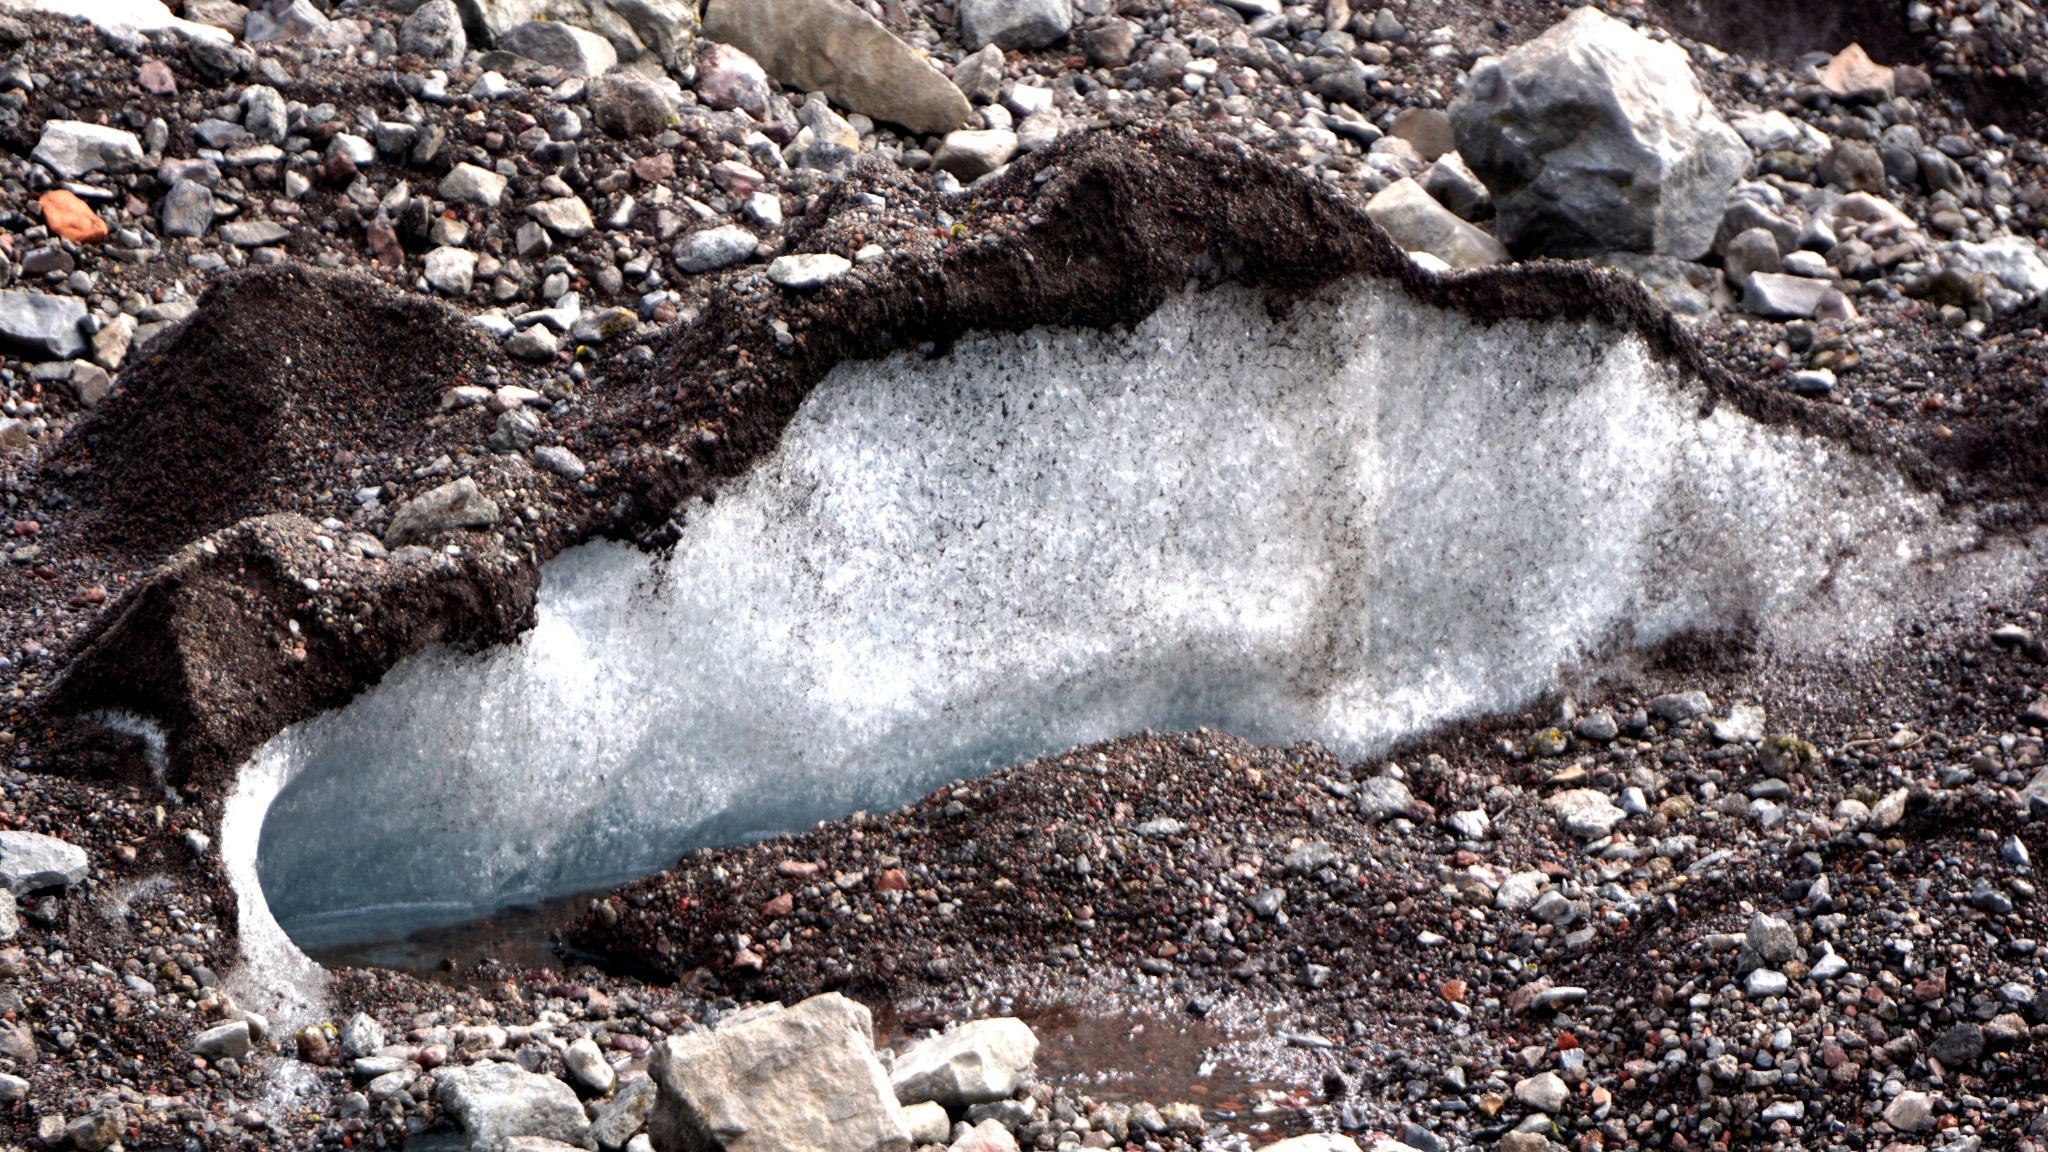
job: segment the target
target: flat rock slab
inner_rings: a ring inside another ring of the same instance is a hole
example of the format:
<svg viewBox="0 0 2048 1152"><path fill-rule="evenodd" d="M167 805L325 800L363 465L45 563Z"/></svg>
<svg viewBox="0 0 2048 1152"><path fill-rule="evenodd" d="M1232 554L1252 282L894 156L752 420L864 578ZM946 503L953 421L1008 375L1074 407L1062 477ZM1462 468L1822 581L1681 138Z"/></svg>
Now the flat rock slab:
<svg viewBox="0 0 2048 1152"><path fill-rule="evenodd" d="M23 831L0 831L0 884L17 896L45 889L72 886L86 879L89 865L87 853L81 848L54 837Z"/></svg>
<svg viewBox="0 0 2048 1152"><path fill-rule="evenodd" d="M960 126L972 112L966 96L925 58L871 16L844 0L712 0L705 14L704 35L741 49L784 85L806 92L823 92L837 106L878 119L900 124L922 134L942 134Z"/></svg>

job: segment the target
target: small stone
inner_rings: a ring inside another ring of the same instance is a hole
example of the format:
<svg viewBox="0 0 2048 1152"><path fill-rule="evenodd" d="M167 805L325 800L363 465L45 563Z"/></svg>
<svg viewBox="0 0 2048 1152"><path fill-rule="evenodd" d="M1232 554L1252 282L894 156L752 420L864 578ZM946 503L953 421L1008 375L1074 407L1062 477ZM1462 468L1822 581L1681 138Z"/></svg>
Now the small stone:
<svg viewBox="0 0 2048 1152"><path fill-rule="evenodd" d="M1615 825L1625 819L1627 814L1613 804L1605 793L1594 789L1567 789L1543 801L1566 833L1583 840L1599 839L1610 835Z"/></svg>
<svg viewBox="0 0 2048 1152"><path fill-rule="evenodd" d="M1515 1085L1513 1091L1516 1099L1525 1105L1547 1114L1554 1114L1561 1110L1570 1097L1570 1090L1561 1077L1552 1072L1545 1072L1520 1080Z"/></svg>
<svg viewBox="0 0 2048 1152"><path fill-rule="evenodd" d="M678 242L674 254L676 264L682 271L693 274L719 270L752 258L757 252L759 242L751 232L739 226L727 225L697 232Z"/></svg>
<svg viewBox="0 0 2048 1152"><path fill-rule="evenodd" d="M1499 263L1507 258L1507 250L1491 236L1462 219L1431 196L1418 181L1406 177L1381 190L1367 205L1366 211L1405 251L1430 253L1453 268L1479 268Z"/></svg>
<svg viewBox="0 0 2048 1152"><path fill-rule="evenodd" d="M1781 273L1756 272L1745 281L1741 306L1744 310L1769 319L1810 319L1816 316L1832 288L1828 281Z"/></svg>
<svg viewBox="0 0 2048 1152"><path fill-rule="evenodd" d="M989 104L998 100L1005 75L1005 56L1001 46L991 43L964 57L952 72L953 83L975 104Z"/></svg>
<svg viewBox="0 0 2048 1152"><path fill-rule="evenodd" d="M839 278L852 269L852 262L838 255L826 253L783 255L770 262L767 272L769 279L778 286L794 291L810 291Z"/></svg>
<svg viewBox="0 0 2048 1152"><path fill-rule="evenodd" d="M701 102L711 108L723 111L745 109L758 120L769 119L769 101L774 89L761 65L750 55L731 45L714 43L706 46L698 60L695 90Z"/></svg>
<svg viewBox="0 0 2048 1152"><path fill-rule="evenodd" d="M31 155L62 179L75 180L97 171L128 172L141 164L144 152L141 142L134 133L97 124L65 120L49 120L44 123L39 140Z"/></svg>
<svg viewBox="0 0 2048 1152"><path fill-rule="evenodd" d="M1404 782L1391 776L1380 776L1367 779L1359 784L1352 796L1353 803L1362 818L1370 823L1393 818L1409 816L1418 811L1417 803Z"/></svg>
<svg viewBox="0 0 2048 1152"><path fill-rule="evenodd" d="M1894 92L1894 69L1875 63L1859 44L1851 44L1836 54L1820 72L1819 78L1821 86L1837 98L1849 102L1882 103L1891 99Z"/></svg>
<svg viewBox="0 0 2048 1152"><path fill-rule="evenodd" d="M1744 990L1750 999L1757 1000L1784 995L1789 986L1789 979L1782 973L1773 969L1761 968L1751 972L1745 979Z"/></svg>
<svg viewBox="0 0 2048 1152"><path fill-rule="evenodd" d="M559 342L554 332L545 325L535 324L520 330L506 341L504 347L506 354L517 359L538 363L552 361L559 351Z"/></svg>
<svg viewBox="0 0 2048 1152"><path fill-rule="evenodd" d="M96 244L106 239L109 233L108 225L92 208L72 192L62 189L54 189L42 194L39 199L44 224L53 232L64 239L81 244Z"/></svg>
<svg viewBox="0 0 2048 1152"><path fill-rule="evenodd" d="M1657 696L1650 701L1648 709L1653 716L1669 723L1681 723L1704 716L1712 709L1711 700L1702 692L1693 691Z"/></svg>
<svg viewBox="0 0 2048 1152"><path fill-rule="evenodd" d="M460 248L443 246L430 251L423 260L423 275L430 287L446 296L465 296L471 291L478 259L475 253Z"/></svg>
<svg viewBox="0 0 2048 1152"><path fill-rule="evenodd" d="M1745 939L1749 947L1767 964L1775 966L1782 965L1795 957L1798 949L1796 934L1790 924L1785 920L1759 912L1752 919L1746 931Z"/></svg>
<svg viewBox="0 0 2048 1152"><path fill-rule="evenodd" d="M938 152L933 155L932 163L934 168L951 174L963 182L972 181L1006 164L1017 153L1018 141L1015 132L999 129L955 131L946 135Z"/></svg>
<svg viewBox="0 0 2048 1152"><path fill-rule="evenodd" d="M1985 1029L1975 1022L1964 1022L1949 1027L1935 1041L1929 1050L1946 1068L1959 1069L1976 1063L1986 1049Z"/></svg>
<svg viewBox="0 0 2048 1152"><path fill-rule="evenodd" d="M1932 1130L1936 1123L1934 1113L1936 1098L1920 1091L1907 1091L1899 1094L1884 1109L1883 1116L1887 1124L1898 1131L1911 1134Z"/></svg>
<svg viewBox="0 0 2048 1152"><path fill-rule="evenodd" d="M500 204L508 184L508 178L490 170L466 162L457 164L440 182L437 191L445 199L496 209Z"/></svg>
<svg viewBox="0 0 2048 1152"><path fill-rule="evenodd" d="M308 0L293 0L280 9L260 6L251 10L246 22L243 35L246 41L253 44L297 39L326 27L330 23L325 15Z"/></svg>
<svg viewBox="0 0 2048 1152"><path fill-rule="evenodd" d="M156 59L144 60L137 73L137 84L144 92L162 96L175 95L177 91L177 84L175 76L167 65Z"/></svg>
<svg viewBox="0 0 2048 1152"><path fill-rule="evenodd" d="M617 1082L617 1072L606 1059L594 1040L588 1037L582 1037L572 1042L563 1052L564 1064L574 1083L590 1095L601 1096L610 1094Z"/></svg>
<svg viewBox="0 0 2048 1152"><path fill-rule="evenodd" d="M526 214L556 236L566 240L575 240L589 235L595 227L588 205L579 197L565 196L531 204L526 207Z"/></svg>
<svg viewBox="0 0 2048 1152"><path fill-rule="evenodd" d="M901 1113L912 1147L947 1143L951 1128L951 1122L945 1107L935 1102L925 1102L903 1106Z"/></svg>
<svg viewBox="0 0 2048 1152"><path fill-rule="evenodd" d="M463 476L400 505L383 540L385 547L394 549L409 544L424 541L451 529L489 527L499 520L499 508L495 502L481 494L474 480Z"/></svg>
<svg viewBox="0 0 2048 1152"><path fill-rule="evenodd" d="M533 454L535 463L543 469L572 482L581 481L587 473L587 467L575 453L566 448L552 445L535 448Z"/></svg>
<svg viewBox="0 0 2048 1152"><path fill-rule="evenodd" d="M235 1020L208 1029L200 1033L191 1043L191 1050L199 1055L240 1059L248 1055L253 1047L249 1026L245 1021Z"/></svg>
<svg viewBox="0 0 2048 1152"><path fill-rule="evenodd" d="M221 239L236 247L245 249L277 245L289 237L289 230L283 225L274 221L262 220L238 220L223 225L217 230Z"/></svg>

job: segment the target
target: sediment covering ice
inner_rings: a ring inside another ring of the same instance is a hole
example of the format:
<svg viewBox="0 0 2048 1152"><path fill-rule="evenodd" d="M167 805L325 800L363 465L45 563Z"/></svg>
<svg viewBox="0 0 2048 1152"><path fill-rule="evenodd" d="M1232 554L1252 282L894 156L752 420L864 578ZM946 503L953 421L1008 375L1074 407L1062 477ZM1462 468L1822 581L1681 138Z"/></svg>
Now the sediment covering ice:
<svg viewBox="0 0 2048 1152"><path fill-rule="evenodd" d="M1436 722L1524 703L1568 669L1620 647L1744 619L1831 643L1880 622L1885 590L1923 558L1967 543L1925 497L1840 447L1715 411L1636 340L1587 323L1475 323L1364 281L1274 315L1258 293L1236 289L1179 295L1132 332L1047 331L963 339L945 355L842 365L806 401L778 450L712 505L693 507L671 556L592 544L547 567L536 628L519 642L478 657L434 651L403 663L353 705L278 735L244 772L281 787L264 820L258 870L276 918L305 946L372 937L536 894L574 891L668 865L689 844L741 838L908 800L947 779L1130 731L1211 724L1262 741L1313 739L1358 756Z"/></svg>

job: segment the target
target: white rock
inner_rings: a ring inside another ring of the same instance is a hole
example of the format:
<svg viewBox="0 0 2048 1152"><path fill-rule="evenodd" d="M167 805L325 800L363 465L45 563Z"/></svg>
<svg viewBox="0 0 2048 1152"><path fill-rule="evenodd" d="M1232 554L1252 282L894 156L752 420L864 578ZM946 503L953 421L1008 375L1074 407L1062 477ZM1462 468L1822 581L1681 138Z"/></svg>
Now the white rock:
<svg viewBox="0 0 2048 1152"><path fill-rule="evenodd" d="M1030 1028L1017 1018L995 1018L966 1022L911 1047L897 1059L890 1079L898 1102L908 1104L933 1101L952 1108L1007 1098L1018 1089L1038 1050L1038 1041Z"/></svg>
<svg viewBox="0 0 2048 1152"><path fill-rule="evenodd" d="M1746 311L1771 319L1811 319L1832 287L1828 281L1780 273L1757 272L1751 274L1744 283L1741 307Z"/></svg>
<svg viewBox="0 0 2048 1152"><path fill-rule="evenodd" d="M905 1106L900 1110L912 1146L919 1146L935 1144L947 1144L951 1129L951 1121L946 1109L941 1105L934 1102L924 1102Z"/></svg>
<svg viewBox="0 0 2048 1152"><path fill-rule="evenodd" d="M194 1038L191 1044L191 1051L204 1056L241 1058L246 1056L253 1048L249 1025L242 1020L234 1020L207 1029Z"/></svg>
<svg viewBox="0 0 2048 1152"><path fill-rule="evenodd" d="M1006 164L1018 151L1018 138L1016 132L1000 129L957 130L946 135L932 162L934 168L950 173L963 182L972 181Z"/></svg>
<svg viewBox="0 0 2048 1152"><path fill-rule="evenodd" d="M589 235L595 227L588 205L578 196L566 196L534 203L527 206L525 213L559 238L574 240Z"/></svg>
<svg viewBox="0 0 2048 1152"><path fill-rule="evenodd" d="M594 1040L583 1036L572 1042L563 1052L564 1064L574 1081L584 1087L590 1094L599 1096L608 1095L617 1084L617 1072L606 1059Z"/></svg>
<svg viewBox="0 0 2048 1152"><path fill-rule="evenodd" d="M140 165L144 154L141 142L134 133L102 125L70 120L47 120L31 156L64 180L74 180L96 171L126 172Z"/></svg>
<svg viewBox="0 0 2048 1152"><path fill-rule="evenodd" d="M478 1152L500 1148L515 1137L540 1137L587 1149L595 1147L584 1110L571 1086L553 1077L530 1073L513 1064L488 1062L466 1067L444 1067L435 1071L435 1096L470 1136L470 1146Z"/></svg>
<svg viewBox="0 0 2048 1152"><path fill-rule="evenodd" d="M430 251L423 260L424 277L430 286L437 291L450 296L465 296L472 288L477 259L476 254L464 249L444 246Z"/></svg>
<svg viewBox="0 0 2048 1152"><path fill-rule="evenodd" d="M1570 1097L1570 1089L1556 1073L1544 1072L1521 1080L1516 1083L1513 1090L1515 1098L1522 1103L1545 1113L1554 1113L1560 1110Z"/></svg>
<svg viewBox="0 0 2048 1152"><path fill-rule="evenodd" d="M1749 998L1757 1000L1784 995L1789 986L1789 981L1783 973L1768 968L1760 968L1750 973L1745 980L1744 989Z"/></svg>
<svg viewBox="0 0 2048 1152"><path fill-rule="evenodd" d="M89 864L87 853L77 846L51 836L23 831L0 831L0 884L17 896L52 888L67 888L83 881L87 877Z"/></svg>
<svg viewBox="0 0 2048 1152"><path fill-rule="evenodd" d="M203 40L218 44L231 44L235 37L225 30L174 16L168 6L157 0L0 0L0 9L37 12L89 22L95 27L126 35L171 31L189 40Z"/></svg>
<svg viewBox="0 0 2048 1152"><path fill-rule="evenodd" d="M796 291L812 290L837 279L851 269L853 262L843 257L828 253L783 255L770 262L767 272L769 279L779 286Z"/></svg>
<svg viewBox="0 0 2048 1152"><path fill-rule="evenodd" d="M1505 911L1521 911L1531 906L1550 882L1548 876L1539 871L1524 871L1513 874L1496 889L1494 905L1497 909Z"/></svg>
<svg viewBox="0 0 2048 1152"><path fill-rule="evenodd" d="M696 232L678 242L674 254L678 268L687 273L699 273L718 270L742 262L754 256L758 248L758 240L750 231L738 226L728 225Z"/></svg>
<svg viewBox="0 0 2048 1152"><path fill-rule="evenodd" d="M1969 273L1986 276L2018 295L2025 303L2048 294L2048 258L2034 241L2016 236L2005 236L1984 242L1955 242L1944 246L1941 251L1947 266Z"/></svg>
<svg viewBox="0 0 2048 1152"><path fill-rule="evenodd" d="M1561 828L1569 834L1584 840L1595 840L1611 834L1614 826L1626 818L1626 814L1612 803L1605 793L1591 789L1571 789L1557 794L1545 800L1544 805L1556 818Z"/></svg>
<svg viewBox="0 0 2048 1152"><path fill-rule="evenodd" d="M423 541L450 529L487 527L497 522L500 510L495 502L481 494L474 480L463 476L402 504L394 515L383 541L388 549Z"/></svg>
<svg viewBox="0 0 2048 1152"><path fill-rule="evenodd" d="M647 1128L658 1148L716 1149L720 1152L907 1152L910 1140L893 1090L872 1046L872 1023L868 1009L833 992L784 1009L772 1005L709 1029L664 1039L653 1047L648 1071L660 1091Z"/></svg>
<svg viewBox="0 0 2048 1152"><path fill-rule="evenodd" d="M1896 826L1903 821L1910 792L1910 788L1899 788L1881 798L1871 807L1868 824L1872 829L1882 831Z"/></svg>

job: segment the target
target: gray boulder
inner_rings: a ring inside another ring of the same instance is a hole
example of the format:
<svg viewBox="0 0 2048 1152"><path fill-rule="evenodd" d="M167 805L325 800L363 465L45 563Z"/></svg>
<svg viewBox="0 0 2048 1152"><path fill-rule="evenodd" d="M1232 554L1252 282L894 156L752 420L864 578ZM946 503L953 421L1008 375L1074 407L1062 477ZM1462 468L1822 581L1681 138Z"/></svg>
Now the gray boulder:
<svg viewBox="0 0 2048 1152"><path fill-rule="evenodd" d="M1072 25L1073 13L1069 0L959 0L957 21L961 40L972 51L993 44L1004 50L1033 49L1050 46L1066 37Z"/></svg>
<svg viewBox="0 0 2048 1152"><path fill-rule="evenodd" d="M96 171L125 172L141 164L144 153L140 140L134 133L102 125L68 120L46 120L31 156L62 179L75 180Z"/></svg>
<svg viewBox="0 0 2048 1152"><path fill-rule="evenodd" d="M495 524L499 517L499 509L495 502L481 495L474 479L463 477L434 489L401 505L395 514L384 538L385 547L393 548L428 540L444 531L459 528L481 528Z"/></svg>
<svg viewBox="0 0 2048 1152"><path fill-rule="evenodd" d="M0 343L60 358L75 358L85 355L89 343L79 328L87 313L85 302L77 297L52 295L26 291L0 290Z"/></svg>
<svg viewBox="0 0 2048 1152"><path fill-rule="evenodd" d="M572 75L589 77L601 75L618 63L618 54L611 42L596 34L557 20L531 20L511 27L497 39L503 49L547 65L560 68Z"/></svg>
<svg viewBox="0 0 2048 1152"><path fill-rule="evenodd" d="M1403 178L1375 195L1367 206L1367 212L1406 251L1432 253L1453 268L1466 269L1498 264L1508 255L1499 241L1462 219L1435 199L1413 178Z"/></svg>
<svg viewBox="0 0 2048 1152"><path fill-rule="evenodd" d="M1695 260L1709 249L1721 219L1728 191L1750 164L1750 150L1715 111L1695 81L1686 53L1674 44L1653 42L1619 21L1587 6L1508 54L1479 61L1450 111L1460 154L1493 192L1499 237L1517 254L1575 258L1613 251L1642 251Z"/></svg>
<svg viewBox="0 0 2048 1152"><path fill-rule="evenodd" d="M1016 1093L1038 1050L1038 1041L1029 1026L1014 1016L965 1022L909 1048L894 1063L891 1079L897 1101L904 1104L935 1102L952 1108L1005 1099Z"/></svg>
<svg viewBox="0 0 2048 1152"><path fill-rule="evenodd" d="M900 124L924 135L944 134L964 123L972 110L961 91L925 57L847 0L711 0L705 14L704 35L747 53L780 83L804 92L823 92L834 105L875 119Z"/></svg>
<svg viewBox="0 0 2048 1152"><path fill-rule="evenodd" d="M51 836L22 831L0 831L0 885L17 896L45 889L69 887L84 880L88 872L88 856L82 848Z"/></svg>
<svg viewBox="0 0 2048 1152"><path fill-rule="evenodd" d="M433 66L452 67L460 63L469 46L460 11L452 0L428 0L402 22L397 38L399 51L419 56Z"/></svg>
<svg viewBox="0 0 2048 1152"><path fill-rule="evenodd" d="M605 38L620 61L633 61L649 55L678 77L687 77L691 69L697 26L696 5L688 0L456 0L470 37L480 43L519 51L502 41L513 28L533 20L555 21Z"/></svg>
<svg viewBox="0 0 2048 1152"><path fill-rule="evenodd" d="M774 1006L744 1014L713 1029L667 1038L654 1046L648 1070L659 1091L647 1128L657 1152L776 1152L791 1148L815 1152L908 1152L909 1139L894 1092L873 1048L869 1010L833 992L785 1009Z"/></svg>
<svg viewBox="0 0 2048 1152"><path fill-rule="evenodd" d="M527 1072L515 1064L488 1062L466 1067L437 1069L435 1076L437 1098L467 1133L472 1152L497 1152L516 1137L537 1137L588 1150L597 1147L583 1108L571 1086L553 1077Z"/></svg>

